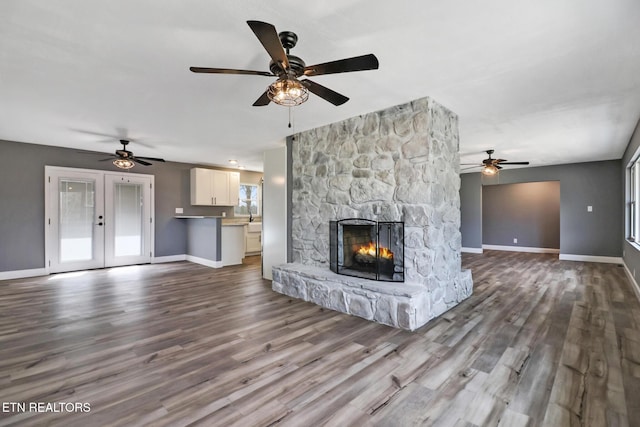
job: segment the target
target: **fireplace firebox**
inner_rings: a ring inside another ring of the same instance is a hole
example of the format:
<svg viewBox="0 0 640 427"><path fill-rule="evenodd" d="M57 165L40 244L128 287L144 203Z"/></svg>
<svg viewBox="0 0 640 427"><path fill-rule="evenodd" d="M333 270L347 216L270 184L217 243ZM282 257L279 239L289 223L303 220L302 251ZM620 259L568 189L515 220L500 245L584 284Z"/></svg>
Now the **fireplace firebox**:
<svg viewBox="0 0 640 427"><path fill-rule="evenodd" d="M335 221L330 221L330 267L332 271L339 274L381 281L404 282L404 222L379 222L363 219L352 218Z"/></svg>

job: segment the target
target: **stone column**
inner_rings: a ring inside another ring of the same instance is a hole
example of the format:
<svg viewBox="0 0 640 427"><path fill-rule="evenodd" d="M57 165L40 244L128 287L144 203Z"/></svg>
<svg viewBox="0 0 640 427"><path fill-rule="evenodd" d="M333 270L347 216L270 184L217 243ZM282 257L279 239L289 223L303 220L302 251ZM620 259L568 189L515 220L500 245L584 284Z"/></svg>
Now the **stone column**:
<svg viewBox="0 0 640 427"><path fill-rule="evenodd" d="M456 115L430 98L423 98L412 102L360 116L298 134L292 144L292 243L293 262L329 268L329 221L346 218L361 218L379 221L405 221L405 280L408 284L423 286L429 292L428 305L419 317L428 320L442 313L472 293L472 279L469 271L461 271L461 251L459 186L458 120Z"/></svg>

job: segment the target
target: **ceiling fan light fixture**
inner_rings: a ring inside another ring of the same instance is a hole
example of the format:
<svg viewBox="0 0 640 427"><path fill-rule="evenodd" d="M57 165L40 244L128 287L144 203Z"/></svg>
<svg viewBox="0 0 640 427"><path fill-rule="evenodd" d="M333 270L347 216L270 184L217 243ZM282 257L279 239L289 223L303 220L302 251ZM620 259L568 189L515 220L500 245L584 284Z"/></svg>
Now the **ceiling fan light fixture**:
<svg viewBox="0 0 640 427"><path fill-rule="evenodd" d="M135 164L132 160L124 158L119 158L115 160L114 159L113 163L115 166L121 169L129 169L134 168Z"/></svg>
<svg viewBox="0 0 640 427"><path fill-rule="evenodd" d="M282 77L270 85L267 90L267 97L273 102L279 105L290 107L300 105L308 100L309 93L307 88L301 84L298 80L287 77Z"/></svg>
<svg viewBox="0 0 640 427"><path fill-rule="evenodd" d="M483 174L487 176L492 176L497 175L499 171L496 166L495 166L491 164L483 167L482 172L481 170L482 174Z"/></svg>

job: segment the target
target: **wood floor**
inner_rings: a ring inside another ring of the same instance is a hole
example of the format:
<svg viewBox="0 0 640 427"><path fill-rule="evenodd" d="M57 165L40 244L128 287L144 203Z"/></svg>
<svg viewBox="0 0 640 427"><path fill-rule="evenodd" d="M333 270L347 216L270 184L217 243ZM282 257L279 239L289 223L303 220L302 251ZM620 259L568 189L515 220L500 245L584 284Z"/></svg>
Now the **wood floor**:
<svg viewBox="0 0 640 427"><path fill-rule="evenodd" d="M166 426L269 426L401 426L424 425L451 426L640 426L640 306L620 265L557 261L557 256L488 251L481 255L464 254L463 265L473 270L475 288L472 298L415 332L402 331L324 309L271 292L270 282L262 280L257 257L242 266L212 269L187 262L129 267L0 282L0 404L0 425L125 426L139 425ZM90 412L28 412L30 403L89 403ZM25 412L9 406L10 402L27 404Z"/></svg>

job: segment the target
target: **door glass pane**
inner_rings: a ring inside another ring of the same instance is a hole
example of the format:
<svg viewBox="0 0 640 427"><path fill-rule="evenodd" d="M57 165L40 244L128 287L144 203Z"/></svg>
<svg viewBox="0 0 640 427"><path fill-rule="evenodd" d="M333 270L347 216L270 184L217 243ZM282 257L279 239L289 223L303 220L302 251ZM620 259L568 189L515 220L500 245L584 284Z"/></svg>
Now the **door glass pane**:
<svg viewBox="0 0 640 427"><path fill-rule="evenodd" d="M63 178L59 180L59 244L60 262L89 260L93 259L94 219L95 213L94 208L95 184L93 180L75 180Z"/></svg>
<svg viewBox="0 0 640 427"><path fill-rule="evenodd" d="M115 257L122 256L142 255L143 247L143 184L116 183L114 189L114 206L115 244L114 253Z"/></svg>

